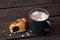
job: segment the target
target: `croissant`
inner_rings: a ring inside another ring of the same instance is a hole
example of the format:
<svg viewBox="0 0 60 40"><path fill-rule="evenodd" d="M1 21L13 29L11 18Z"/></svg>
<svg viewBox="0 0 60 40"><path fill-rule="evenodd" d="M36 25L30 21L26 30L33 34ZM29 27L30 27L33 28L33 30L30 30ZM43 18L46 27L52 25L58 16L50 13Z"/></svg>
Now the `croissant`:
<svg viewBox="0 0 60 40"><path fill-rule="evenodd" d="M26 31L26 25L27 19L26 18L22 18L20 19L16 19L18 20L14 22L12 23L11 23L9 27L10 33L17 33Z"/></svg>

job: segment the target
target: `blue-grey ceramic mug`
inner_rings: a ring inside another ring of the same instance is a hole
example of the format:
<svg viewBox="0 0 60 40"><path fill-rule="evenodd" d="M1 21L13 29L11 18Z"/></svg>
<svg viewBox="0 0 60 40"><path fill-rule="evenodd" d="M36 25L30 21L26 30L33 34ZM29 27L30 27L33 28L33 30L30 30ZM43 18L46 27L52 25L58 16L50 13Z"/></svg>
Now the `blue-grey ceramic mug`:
<svg viewBox="0 0 60 40"><path fill-rule="evenodd" d="M29 13L30 25L30 26L32 33L37 34L47 34L50 30L51 23L50 23L49 19L49 13L46 9L40 8L34 8L36 9L32 9ZM36 11L45 13L48 17L48 18L45 19L41 21L37 21L37 18L36 20L32 19L31 15L32 15L33 12L37 12Z"/></svg>

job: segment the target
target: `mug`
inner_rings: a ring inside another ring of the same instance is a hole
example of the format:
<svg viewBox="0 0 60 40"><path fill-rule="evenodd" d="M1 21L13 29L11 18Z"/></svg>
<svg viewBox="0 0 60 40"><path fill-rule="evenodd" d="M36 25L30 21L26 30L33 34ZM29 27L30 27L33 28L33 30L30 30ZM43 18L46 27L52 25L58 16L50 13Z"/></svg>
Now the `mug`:
<svg viewBox="0 0 60 40"><path fill-rule="evenodd" d="M50 24L49 17L49 13L46 9L40 8L34 8L36 9L32 9L29 13L30 25L31 26L29 26L32 32L32 33L37 34L47 34L50 30L51 22Z"/></svg>

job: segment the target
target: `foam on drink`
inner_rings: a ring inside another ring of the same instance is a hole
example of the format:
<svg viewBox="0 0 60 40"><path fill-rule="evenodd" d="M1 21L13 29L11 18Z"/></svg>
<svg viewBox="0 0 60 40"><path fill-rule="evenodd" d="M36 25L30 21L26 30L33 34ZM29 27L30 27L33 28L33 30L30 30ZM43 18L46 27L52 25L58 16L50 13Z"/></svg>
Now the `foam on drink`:
<svg viewBox="0 0 60 40"><path fill-rule="evenodd" d="M36 11L32 13L30 17L32 17L30 18L36 21L43 21L47 19L48 17L48 15L47 14L43 12Z"/></svg>

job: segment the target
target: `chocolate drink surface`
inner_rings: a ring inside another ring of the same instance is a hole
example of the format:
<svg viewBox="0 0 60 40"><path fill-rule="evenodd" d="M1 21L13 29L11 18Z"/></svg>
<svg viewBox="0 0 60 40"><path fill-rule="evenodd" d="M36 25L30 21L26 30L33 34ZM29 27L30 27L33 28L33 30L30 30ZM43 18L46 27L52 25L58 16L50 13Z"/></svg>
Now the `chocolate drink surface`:
<svg viewBox="0 0 60 40"><path fill-rule="evenodd" d="M35 11L37 12L33 12L30 17L32 17L30 18L36 21L43 21L47 19L48 17L48 15L42 12L41 12Z"/></svg>

